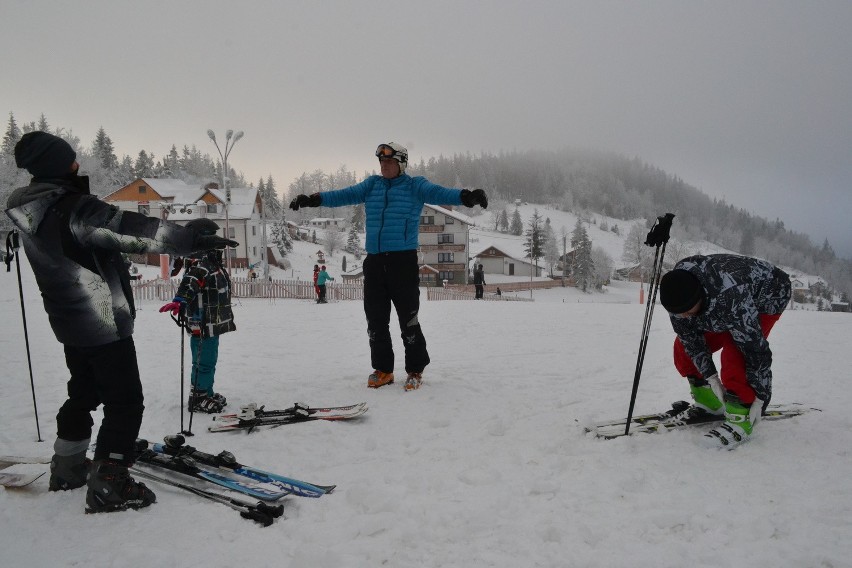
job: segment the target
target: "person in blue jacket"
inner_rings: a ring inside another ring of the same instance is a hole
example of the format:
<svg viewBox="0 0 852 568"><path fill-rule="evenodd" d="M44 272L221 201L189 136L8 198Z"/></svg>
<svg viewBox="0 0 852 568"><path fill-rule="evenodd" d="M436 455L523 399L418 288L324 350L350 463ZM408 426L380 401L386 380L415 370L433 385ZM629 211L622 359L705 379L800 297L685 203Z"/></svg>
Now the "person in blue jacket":
<svg viewBox="0 0 852 568"><path fill-rule="evenodd" d="M326 296L327 291L326 286L327 281L332 281L335 279L330 276L326 269L326 265L323 265L317 275L317 286L319 290L319 295L317 303L327 303Z"/></svg>
<svg viewBox="0 0 852 568"><path fill-rule="evenodd" d="M366 237L365 248L368 254L363 264L364 284L364 303L373 371L368 377L368 387L377 388L394 382L394 356L389 328L391 305L396 309L405 349L406 391L418 389L422 382L422 372L430 362L425 339L418 320L419 304L419 268L417 254L420 216L424 204L476 206L487 207L487 196L481 188L473 190L445 188L420 176L412 177L404 173L409 159L407 149L395 142L378 145L376 152L382 175L373 175L359 183L342 189L306 195L298 195L290 204L290 209L297 210L301 207L336 207L364 203L366 215Z"/></svg>

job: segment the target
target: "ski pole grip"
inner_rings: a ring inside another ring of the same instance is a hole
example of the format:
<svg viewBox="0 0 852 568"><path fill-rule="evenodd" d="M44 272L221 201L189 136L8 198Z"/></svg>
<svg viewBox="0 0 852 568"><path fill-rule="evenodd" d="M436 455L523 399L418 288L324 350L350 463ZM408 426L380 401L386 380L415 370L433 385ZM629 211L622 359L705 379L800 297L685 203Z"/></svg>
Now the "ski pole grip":
<svg viewBox="0 0 852 568"><path fill-rule="evenodd" d="M261 524L265 527L269 526L273 523L273 519L269 516L257 510L252 509L248 511L244 511L240 512L241 517L248 519L253 520Z"/></svg>
<svg viewBox="0 0 852 568"><path fill-rule="evenodd" d="M658 247L663 244L667 243L670 237L670 230L672 225L672 221L675 215L671 213L667 213L664 215L658 217L656 222L649 232L646 238L645 245L652 247Z"/></svg>

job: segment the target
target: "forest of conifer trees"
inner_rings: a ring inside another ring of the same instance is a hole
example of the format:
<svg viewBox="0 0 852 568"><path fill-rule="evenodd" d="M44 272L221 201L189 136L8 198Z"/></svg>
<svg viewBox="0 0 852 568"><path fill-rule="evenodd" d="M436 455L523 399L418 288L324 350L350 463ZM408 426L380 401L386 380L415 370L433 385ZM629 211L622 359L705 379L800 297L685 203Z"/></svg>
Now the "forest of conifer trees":
<svg viewBox="0 0 852 568"><path fill-rule="evenodd" d="M827 240L816 246L806 234L788 230L781 219L770 220L721 200L713 199L678 177L635 158L590 149L565 149L557 151L527 151L439 156L409 164L407 174L424 176L436 183L450 187L485 188L492 200L510 203L517 199L532 203L547 204L563 210L587 214L595 213L625 220L645 219L650 222L664 212L675 212L683 239L708 241L742 254L758 256L771 262L794 267L806 273L819 275L847 299L852 291L852 260L838 258ZM221 178L221 163L192 146L174 144L157 152L142 149L135 157L116 155L108 134L101 127L92 143L86 145L68 129L51 125L43 115L36 121L18 124L11 111L0 149L0 202L5 203L9 191L28 182L27 173L14 165L13 146L24 132L43 130L62 136L77 150L82 169L90 176L93 193L103 196L139 177L170 177L201 184ZM316 170L293 179L284 195L271 177L260 179L257 185L271 218L279 218L286 210L286 204L293 195L345 187L364 179L342 167L331 173ZM233 187L250 185L232 168L228 168ZM10 229L8 220L3 214L0 218L0 229ZM527 221L505 219L512 224Z"/></svg>

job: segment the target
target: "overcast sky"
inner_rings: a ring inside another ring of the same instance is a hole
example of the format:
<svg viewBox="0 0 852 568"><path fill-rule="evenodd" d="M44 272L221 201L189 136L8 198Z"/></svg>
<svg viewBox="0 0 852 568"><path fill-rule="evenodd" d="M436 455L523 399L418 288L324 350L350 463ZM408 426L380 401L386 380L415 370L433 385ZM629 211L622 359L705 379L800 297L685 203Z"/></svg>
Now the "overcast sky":
<svg viewBox="0 0 852 568"><path fill-rule="evenodd" d="M462 152L589 147L638 157L684 179L706 193L807 234L820 246L826 236L838 254L852 259L852 71L851 1L568 1L442 1L392 2L253 0L158 1L92 0L79 1L0 0L0 112L13 112L19 124L45 115L51 125L69 128L88 146L102 125L120 156L146 150L161 158L173 145L194 144L203 152L218 156L205 131L211 127L221 139L228 128L245 131L228 162L253 182L272 174L282 192L302 171L335 170L342 164L360 175L375 168L374 148L379 142L396 141L409 147L412 160Z"/></svg>

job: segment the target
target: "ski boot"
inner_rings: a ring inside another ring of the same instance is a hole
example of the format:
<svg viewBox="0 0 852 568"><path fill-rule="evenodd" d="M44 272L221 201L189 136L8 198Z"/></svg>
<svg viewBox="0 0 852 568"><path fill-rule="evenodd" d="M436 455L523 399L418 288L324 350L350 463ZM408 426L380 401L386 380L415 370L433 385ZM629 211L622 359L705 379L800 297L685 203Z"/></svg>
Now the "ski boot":
<svg viewBox="0 0 852 568"><path fill-rule="evenodd" d="M710 415L715 416L722 416L724 413L724 406L706 380L700 378L689 376L688 379L690 386L690 393L693 400L693 404L689 405L686 409L673 416L670 421L675 422L692 423L696 422L709 421Z"/></svg>
<svg viewBox="0 0 852 568"><path fill-rule="evenodd" d="M95 513L121 511L128 509L139 509L148 506L156 501L156 495L142 483L136 481L130 476L127 466L121 463L109 460L96 460L92 463L87 483L88 489L86 500L86 513Z"/></svg>
<svg viewBox="0 0 852 568"><path fill-rule="evenodd" d="M74 442L58 439L55 445L55 450L63 450L57 446L80 448L82 450L69 455L54 454L50 463L50 470L49 491L64 491L78 488L86 485L87 475L92 461L86 457L86 450L90 440L85 440L78 442Z"/></svg>
<svg viewBox="0 0 852 568"><path fill-rule="evenodd" d="M409 372L404 386L405 391L410 391L419 389L422 383L422 373Z"/></svg>
<svg viewBox="0 0 852 568"><path fill-rule="evenodd" d="M708 431L703 437L703 441L708 447L723 449L732 449L747 441L753 432L754 424L750 415L751 411L750 405L745 405L735 397L728 401L729 393L726 397L725 408L725 421L720 425ZM763 404L757 401L753 404Z"/></svg>
<svg viewBox="0 0 852 568"><path fill-rule="evenodd" d="M188 407L191 412L195 412L212 414L222 412L226 403L216 398L218 396L222 399L221 395L211 395L205 390L199 390L193 389L188 400Z"/></svg>
<svg viewBox="0 0 852 568"><path fill-rule="evenodd" d="M375 371L369 375L368 380L368 388L378 388L385 385L390 384L394 382L394 377L393 372L388 372L388 373L377 370L373 370Z"/></svg>

